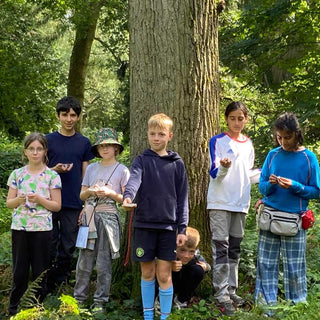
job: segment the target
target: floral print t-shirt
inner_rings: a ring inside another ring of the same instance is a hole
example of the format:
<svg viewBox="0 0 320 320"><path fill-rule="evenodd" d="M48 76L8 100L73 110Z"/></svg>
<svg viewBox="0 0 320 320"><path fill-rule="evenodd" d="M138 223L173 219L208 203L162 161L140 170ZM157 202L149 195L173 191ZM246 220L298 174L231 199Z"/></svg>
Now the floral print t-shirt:
<svg viewBox="0 0 320 320"><path fill-rule="evenodd" d="M17 195L27 195L31 193L35 193L51 201L50 192L51 189L61 189L61 180L59 174L47 167L41 173L33 174L29 173L26 166L15 170L10 175L7 184L10 188L17 189ZM14 209L12 219L11 229L27 231L48 231L52 230L52 213L41 205L34 203L29 203L27 198L26 203L20 205Z"/></svg>

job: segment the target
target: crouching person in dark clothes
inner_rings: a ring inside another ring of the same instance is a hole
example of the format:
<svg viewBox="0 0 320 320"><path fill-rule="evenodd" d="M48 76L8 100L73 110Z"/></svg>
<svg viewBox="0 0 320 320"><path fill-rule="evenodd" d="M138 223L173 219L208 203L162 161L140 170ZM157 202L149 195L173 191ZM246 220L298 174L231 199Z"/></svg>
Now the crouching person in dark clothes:
<svg viewBox="0 0 320 320"><path fill-rule="evenodd" d="M187 307L187 304L193 295L195 290L203 279L205 273L211 270L210 266L200 254L198 247L200 240L200 236L198 230L197 230L188 226L186 232L187 240L184 245L177 248L177 260L172 262L172 277L175 297L174 300L174 306L180 309Z"/></svg>

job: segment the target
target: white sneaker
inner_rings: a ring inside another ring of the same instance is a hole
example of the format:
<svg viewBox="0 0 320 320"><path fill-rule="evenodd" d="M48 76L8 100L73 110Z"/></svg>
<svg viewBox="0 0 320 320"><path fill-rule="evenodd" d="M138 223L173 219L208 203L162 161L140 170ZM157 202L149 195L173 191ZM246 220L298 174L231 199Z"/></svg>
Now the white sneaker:
<svg viewBox="0 0 320 320"><path fill-rule="evenodd" d="M173 303L173 307L179 309L179 310L182 309L187 308L187 302L181 302L179 301L177 295L174 299Z"/></svg>
<svg viewBox="0 0 320 320"><path fill-rule="evenodd" d="M94 302L92 306L91 305L91 309L92 313L96 314L97 313L103 313L105 311L104 308L104 304L99 302Z"/></svg>
<svg viewBox="0 0 320 320"><path fill-rule="evenodd" d="M154 306L155 315L158 316L160 316L161 312L160 311L160 305L158 295L155 299Z"/></svg>

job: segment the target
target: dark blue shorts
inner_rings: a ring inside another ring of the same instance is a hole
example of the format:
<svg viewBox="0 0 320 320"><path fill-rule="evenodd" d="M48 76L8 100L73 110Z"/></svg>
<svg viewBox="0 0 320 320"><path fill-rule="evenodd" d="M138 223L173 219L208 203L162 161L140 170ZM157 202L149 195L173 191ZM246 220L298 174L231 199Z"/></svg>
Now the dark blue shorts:
<svg viewBox="0 0 320 320"><path fill-rule="evenodd" d="M160 229L135 228L133 238L133 260L141 262L147 262L152 261L156 258L167 261L171 261L176 260L176 238L177 236L176 231L172 231Z"/></svg>

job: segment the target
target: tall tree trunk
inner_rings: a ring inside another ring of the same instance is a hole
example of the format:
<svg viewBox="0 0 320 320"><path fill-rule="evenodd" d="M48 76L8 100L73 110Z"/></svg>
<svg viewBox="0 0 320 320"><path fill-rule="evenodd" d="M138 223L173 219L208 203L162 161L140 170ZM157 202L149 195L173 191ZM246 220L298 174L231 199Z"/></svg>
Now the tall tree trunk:
<svg viewBox="0 0 320 320"><path fill-rule="evenodd" d="M76 28L76 33L70 62L67 92L68 96L72 96L78 99L83 108L84 102L85 80L91 49L95 34L97 23L101 9L104 3L104 1L92 0L85 3L85 5L77 10L74 17Z"/></svg>
<svg viewBox="0 0 320 320"><path fill-rule="evenodd" d="M154 113L163 112L174 119L174 136L168 148L178 152L184 160L188 172L190 188L190 225L199 229L202 237L201 246L202 253L211 261L210 233L208 227L208 216L206 210L206 197L209 175L208 142L211 136L217 132L219 121L218 49L218 18L215 0L186 0L182 1L170 0L129 0L130 49L130 120L131 136L130 140L131 156L135 157L147 147L147 120ZM135 274L133 294L137 292L135 289L138 285Z"/></svg>

